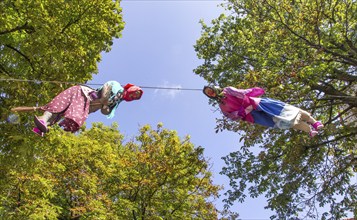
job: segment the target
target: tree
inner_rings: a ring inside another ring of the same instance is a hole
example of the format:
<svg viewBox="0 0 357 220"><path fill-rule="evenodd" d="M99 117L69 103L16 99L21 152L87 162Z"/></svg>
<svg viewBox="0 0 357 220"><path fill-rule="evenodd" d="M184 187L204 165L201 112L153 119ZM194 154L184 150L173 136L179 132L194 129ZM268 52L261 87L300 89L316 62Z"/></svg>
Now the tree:
<svg viewBox="0 0 357 220"><path fill-rule="evenodd" d="M84 82L92 78L92 74L97 73L97 64L100 60L100 52L109 51L114 38L119 38L124 27L119 0L105 0L99 1L83 0L73 1L51 0L15 1L3 0L0 4L0 114L0 148L1 162L15 165L19 162L16 156L25 155L29 149L19 147L29 134L29 130L33 127L33 114L24 113L20 115L11 114L10 109L16 106L30 106L43 105L49 102L52 98L70 85L41 82L42 81L57 81ZM20 80L29 80L32 82L10 81L5 81L12 78Z"/></svg>
<svg viewBox="0 0 357 220"><path fill-rule="evenodd" d="M235 201L243 202L247 194L252 197L264 194L268 199L268 207L276 212L275 218L287 218L299 215L308 218L342 218L348 211L357 215L357 186L354 180L356 174L357 152L356 148L357 126L356 70L357 64L357 5L355 1L326 1L244 0L232 1L223 4L229 15L221 15L209 26L202 21L202 35L195 45L195 49L199 58L203 59L204 63L195 69L195 73L206 79L210 83L241 88L259 86L265 88L268 96L293 104L311 112L326 125L323 133L314 139L310 139L305 135L293 130L285 131L252 126L242 122L229 121L224 118L217 119L217 131L224 129L236 131L242 135L243 145L239 151L233 152L224 158L226 165L221 172L229 177L232 189L227 191L226 205L230 206ZM317 207L330 205L330 212L319 213ZM261 153L254 153L253 146L259 147Z"/></svg>
<svg viewBox="0 0 357 220"><path fill-rule="evenodd" d="M84 129L77 135L63 131L56 126L40 143L34 135L25 136L22 142L16 144L20 148L28 148L25 154L15 156L12 164L2 163L6 160L1 159L2 178L0 178L0 218L5 219L217 219L217 212L211 200L217 197L220 187L212 184L208 161L203 156L203 148L193 146L188 137L181 139L177 136L176 132L165 129L160 124L155 131L148 126L141 127L139 135L135 139L123 144L123 135L118 132L116 124L108 128L99 122L90 129Z"/></svg>
<svg viewBox="0 0 357 220"><path fill-rule="evenodd" d="M158 124L157 130L153 130L148 126L141 127L140 134L136 139L138 143L133 142L126 145L128 151L134 153L134 157L130 158L130 162L127 168L128 174L122 181L127 184L125 192L118 190L118 195L134 203L133 210L133 216L139 219L217 219L217 213L213 203L206 200L209 198L217 198L220 187L212 184L212 175L209 169L209 164L203 155L203 147L194 148L188 136L182 140L178 137L176 131L170 131L162 128L162 124Z"/></svg>
<svg viewBox="0 0 357 220"><path fill-rule="evenodd" d="M93 74L97 73L97 64L100 60L100 53L104 51L109 52L114 38L119 38L124 27L119 0L111 0L97 1L85 0L71 1L53 0L15 1L5 0L0 2L0 58L1 94L0 105L8 107L23 105L33 106L37 103L43 104L63 89L61 85L50 83L41 83L41 80L50 81L56 81L85 82L91 78ZM34 80L30 83L24 82L2 81L13 78L21 80ZM8 114L6 110L2 109L1 114Z"/></svg>

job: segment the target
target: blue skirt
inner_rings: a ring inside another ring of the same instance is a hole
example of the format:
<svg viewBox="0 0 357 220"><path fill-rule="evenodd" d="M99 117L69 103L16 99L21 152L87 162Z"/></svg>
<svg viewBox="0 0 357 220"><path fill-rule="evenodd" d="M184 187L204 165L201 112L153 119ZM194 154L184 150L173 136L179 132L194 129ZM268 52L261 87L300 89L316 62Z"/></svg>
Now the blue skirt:
<svg viewBox="0 0 357 220"><path fill-rule="evenodd" d="M254 123L269 127L284 129L288 129L292 127L297 124L300 119L300 109L289 104L285 103L281 101L268 98L262 98L257 108L250 113L254 119Z"/></svg>

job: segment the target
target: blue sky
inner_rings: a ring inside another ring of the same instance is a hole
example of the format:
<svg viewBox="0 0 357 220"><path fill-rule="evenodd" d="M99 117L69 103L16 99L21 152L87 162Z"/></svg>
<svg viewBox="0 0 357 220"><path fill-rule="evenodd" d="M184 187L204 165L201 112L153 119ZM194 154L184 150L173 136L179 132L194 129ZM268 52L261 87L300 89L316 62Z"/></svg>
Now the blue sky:
<svg viewBox="0 0 357 220"><path fill-rule="evenodd" d="M102 60L99 64L99 74L94 76L93 80L89 83L103 83L110 80L116 80L122 84L131 83L141 86L160 87L189 88L200 89L206 84L204 80L192 72L202 61L197 58L193 46L201 33L201 26L198 20L203 19L207 24L224 10L218 6L223 1L180 0L176 1L168 0L145 1L131 0L124 0L121 4L126 25L121 38L115 40L112 50L108 53L103 54ZM211 161L215 184L223 185L227 189L229 185L228 178L219 174L224 164L221 158L240 148L239 137L236 133L228 132L215 133L215 119L221 116L219 112L209 105L206 96L200 91L164 90L144 89L144 95L140 101L120 104L113 119L109 120L98 112L90 115L87 124L94 122L103 122L109 126L112 122L118 122L120 132L124 134L127 142L137 135L140 127L148 123L154 128L161 121L165 128L177 131L179 136L183 137L187 135L191 135L191 142L196 146L203 146L205 150L205 157ZM244 204L237 203L230 210L240 213L240 219L268 219L272 213L263 207L267 205L265 197L255 199L247 199ZM223 195L215 201L217 208L222 209L224 196Z"/></svg>

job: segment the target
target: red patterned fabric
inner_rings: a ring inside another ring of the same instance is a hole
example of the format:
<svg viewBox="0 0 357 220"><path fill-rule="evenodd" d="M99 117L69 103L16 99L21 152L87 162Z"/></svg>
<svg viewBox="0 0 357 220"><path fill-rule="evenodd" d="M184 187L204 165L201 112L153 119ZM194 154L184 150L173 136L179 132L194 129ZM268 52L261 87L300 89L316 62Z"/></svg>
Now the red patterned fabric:
<svg viewBox="0 0 357 220"><path fill-rule="evenodd" d="M63 91L59 94L49 103L41 108L42 110L58 114L65 118L58 124L63 127L65 131L76 132L84 123L88 116L89 112L89 108L90 102L82 91L81 86L77 85L79 86L74 86L67 89Z"/></svg>

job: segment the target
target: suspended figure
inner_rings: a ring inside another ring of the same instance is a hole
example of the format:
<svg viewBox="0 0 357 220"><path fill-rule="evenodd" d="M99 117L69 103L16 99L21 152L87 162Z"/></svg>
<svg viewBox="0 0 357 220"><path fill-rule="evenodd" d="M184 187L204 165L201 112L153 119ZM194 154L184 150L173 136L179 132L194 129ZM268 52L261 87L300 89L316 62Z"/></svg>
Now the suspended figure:
<svg viewBox="0 0 357 220"><path fill-rule="evenodd" d="M314 137L323 126L323 124L315 119L307 112L301 109L281 101L263 97L258 97L265 93L264 89L257 87L246 89L239 89L232 87L220 88L216 87L204 86L203 93L210 98L217 101L222 112L225 116L233 120L241 120L262 125L262 126L275 128L286 129L292 128L309 133L310 137Z"/></svg>
<svg viewBox="0 0 357 220"><path fill-rule="evenodd" d="M97 89L93 89L89 87L81 85L77 85L69 88L63 91L59 94L50 102L44 106L40 107L40 110L44 111L44 114L40 116L35 116L34 120L36 127L32 129L36 133L42 136L49 131L48 127L58 122L61 127L66 131L75 132L83 125L89 114L95 112L100 109L102 114L107 115L107 118L112 118L120 102L124 100L127 102L140 99L143 93L142 89L139 87L128 83L124 88L116 81L107 81L104 85Z"/></svg>

